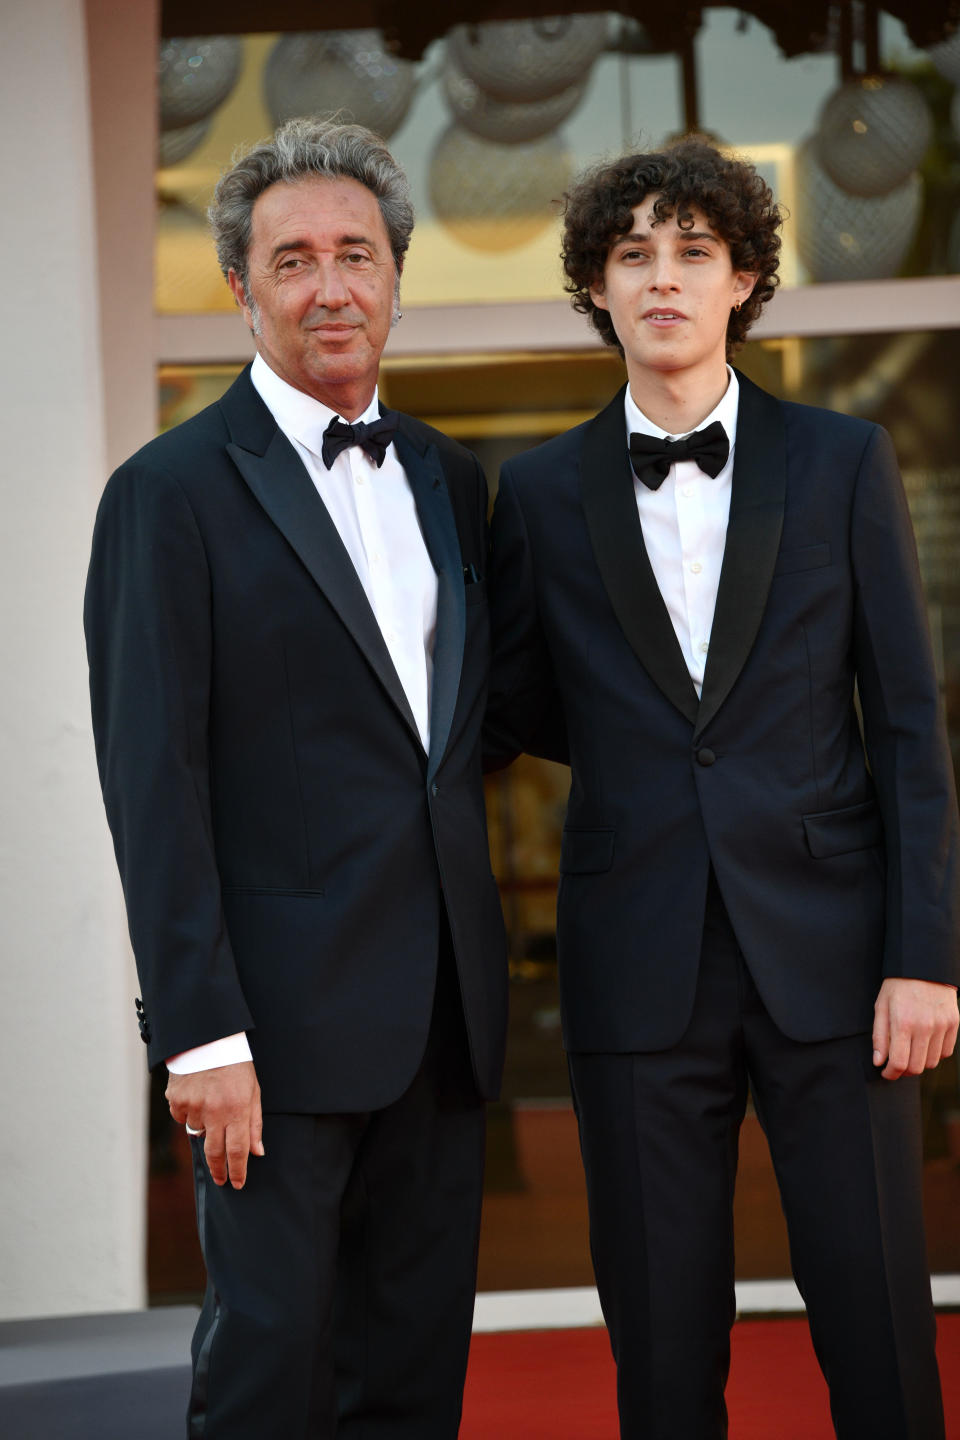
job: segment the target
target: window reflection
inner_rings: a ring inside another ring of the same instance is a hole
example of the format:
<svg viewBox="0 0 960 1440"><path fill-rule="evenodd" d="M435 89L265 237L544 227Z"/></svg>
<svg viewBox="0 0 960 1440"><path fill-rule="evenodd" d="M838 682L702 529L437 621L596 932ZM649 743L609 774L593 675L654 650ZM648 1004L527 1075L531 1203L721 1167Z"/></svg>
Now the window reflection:
<svg viewBox="0 0 960 1440"><path fill-rule="evenodd" d="M393 54L375 29L164 40L159 57L160 117L156 304L166 314L232 309L206 235L204 213L215 181L237 146L254 142L291 114L339 108L385 135L410 176L419 225L404 277L405 306L555 298L559 291L558 204L573 173L599 157L662 142L693 124L752 158L794 218L785 245L783 277L787 285L959 271L960 39L918 50L901 25L884 15L876 38L879 73L842 75L834 48L811 51L800 26L777 35L759 20L731 9L706 8L695 42L682 41L665 19L645 26L618 15L599 13L456 27L415 62Z"/></svg>

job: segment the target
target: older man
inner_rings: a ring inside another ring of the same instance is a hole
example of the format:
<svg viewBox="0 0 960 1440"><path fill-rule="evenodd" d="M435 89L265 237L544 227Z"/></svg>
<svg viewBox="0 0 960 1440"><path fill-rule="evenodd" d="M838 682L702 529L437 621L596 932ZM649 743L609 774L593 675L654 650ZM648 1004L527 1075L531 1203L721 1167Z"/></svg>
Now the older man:
<svg viewBox="0 0 960 1440"><path fill-rule="evenodd" d="M454 1440L458 1427L472 1312L484 1145L483 1100L496 1094L503 1055L506 989L502 921L489 863L477 753L489 652L484 583L486 489L475 458L433 429L378 405L378 365L396 310L399 278L414 219L404 175L379 140L361 127L295 119L233 166L219 183L210 215L222 269L256 340L257 356L218 403L143 449L110 478L97 521L85 611L97 753L144 998L136 1003L151 1065L168 1064L170 1111L193 1135L198 1224L210 1283L195 1337L188 1435L257 1440L333 1437Z"/></svg>

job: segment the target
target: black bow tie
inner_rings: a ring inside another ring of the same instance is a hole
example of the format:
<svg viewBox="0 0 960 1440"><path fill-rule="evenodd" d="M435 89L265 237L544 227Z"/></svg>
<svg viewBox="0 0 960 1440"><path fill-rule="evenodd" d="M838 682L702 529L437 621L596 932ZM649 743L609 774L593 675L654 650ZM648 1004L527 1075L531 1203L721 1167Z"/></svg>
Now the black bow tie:
<svg viewBox="0 0 960 1440"><path fill-rule="evenodd" d="M714 422L701 431L695 431L685 438L673 441L660 439L644 434L630 433L629 448L632 466L638 479L651 490L658 489L674 463L687 459L695 461L704 472L715 479L728 459L729 442L721 422Z"/></svg>
<svg viewBox="0 0 960 1440"><path fill-rule="evenodd" d="M322 458L328 470L341 451L358 444L376 464L378 468L382 466L387 449L393 438L397 428L397 417L394 412L386 411L377 420L368 424L361 422L348 423L335 416L324 432L322 444Z"/></svg>

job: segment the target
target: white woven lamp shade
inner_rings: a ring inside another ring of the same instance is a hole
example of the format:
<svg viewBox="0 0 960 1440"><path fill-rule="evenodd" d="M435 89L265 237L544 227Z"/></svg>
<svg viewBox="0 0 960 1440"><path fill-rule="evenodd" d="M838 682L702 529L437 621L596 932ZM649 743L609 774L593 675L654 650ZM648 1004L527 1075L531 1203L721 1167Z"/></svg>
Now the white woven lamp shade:
<svg viewBox="0 0 960 1440"><path fill-rule="evenodd" d="M960 28L953 35L946 40L930 48L928 53L935 66L941 75L955 86L960 86Z"/></svg>
<svg viewBox="0 0 960 1440"><path fill-rule="evenodd" d="M321 32L295 32L281 36L270 54L264 72L264 94L267 107L275 126L295 116L337 112L387 138L395 132L408 112L416 89L416 69L412 62L397 58L387 49L380 29L370 29Z"/></svg>
<svg viewBox="0 0 960 1440"><path fill-rule="evenodd" d="M798 150L796 160L797 211L796 229L798 253L814 281L829 282L890 278L898 273L915 234L923 199L923 187L919 174L913 173L893 191L878 197L854 196L837 186L821 165L816 142L808 139Z"/></svg>
<svg viewBox="0 0 960 1440"><path fill-rule="evenodd" d="M560 199L571 178L571 157L555 134L525 143L505 145L477 137L458 126L450 126L439 140L430 163L430 196L435 215L461 243L483 251L504 251L525 244L550 225L556 214L554 202Z"/></svg>
<svg viewBox="0 0 960 1440"><path fill-rule="evenodd" d="M182 161L195 151L205 139L211 128L213 117L211 116L185 126L160 132L158 139L158 164L162 167L172 166Z"/></svg>
<svg viewBox="0 0 960 1440"><path fill-rule="evenodd" d="M528 141L550 133L572 114L582 99L586 89L586 79L582 79L566 89L544 99L530 102L506 102L493 99L448 59L443 72L443 87L445 96L455 119L462 127L483 138L506 144Z"/></svg>
<svg viewBox="0 0 960 1440"><path fill-rule="evenodd" d="M848 80L823 103L818 126L817 141L821 164L833 181L849 194L868 198L886 194L903 184L922 161L932 134L932 119L925 100L913 85L899 77L867 76Z"/></svg>
<svg viewBox="0 0 960 1440"><path fill-rule="evenodd" d="M160 126L162 131L181 129L207 119L230 94L239 76L242 62L242 42L234 36L202 36L166 39L159 44L158 79Z"/></svg>
<svg viewBox="0 0 960 1440"><path fill-rule="evenodd" d="M491 98L503 102L533 103L561 93L588 75L592 65L606 44L608 23L604 14L586 14L454 26L447 36L448 54L458 68Z"/></svg>

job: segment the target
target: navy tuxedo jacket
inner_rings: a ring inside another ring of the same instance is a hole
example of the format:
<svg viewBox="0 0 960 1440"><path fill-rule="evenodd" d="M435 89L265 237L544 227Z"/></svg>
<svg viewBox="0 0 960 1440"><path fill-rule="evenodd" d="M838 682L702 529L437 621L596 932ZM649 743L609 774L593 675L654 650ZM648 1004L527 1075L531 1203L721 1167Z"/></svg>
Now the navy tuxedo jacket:
<svg viewBox="0 0 960 1440"><path fill-rule="evenodd" d="M622 391L597 418L506 464L492 524L495 655L487 738L490 762L501 765L524 747L570 762L572 784L562 844L558 945L565 1044L569 1050L620 1052L668 1047L680 1038L691 1015L711 864L751 973L776 1024L794 1040L816 1040L869 1030L880 979L889 975L957 982L958 830L954 781L944 732L911 525L890 440L869 422L773 399L742 376L731 508L703 694L698 700L646 554L625 439ZM859 691L866 754L854 702Z"/></svg>
<svg viewBox="0 0 960 1440"><path fill-rule="evenodd" d="M396 440L439 582L429 757L424 752L405 696L358 577L305 468L244 372L219 402L141 450L109 479L97 517L85 609L96 749L142 989L150 1062L235 1031L248 1030L266 1108L307 1112L366 1111L397 1099L416 1073L429 1029L444 904L452 934L474 1069L482 1095L497 1093L505 1039L506 973L503 925L489 860L480 774L479 736L487 686L489 626L484 582L464 585L464 572L484 574L487 489L474 456L441 434L402 415Z"/></svg>

